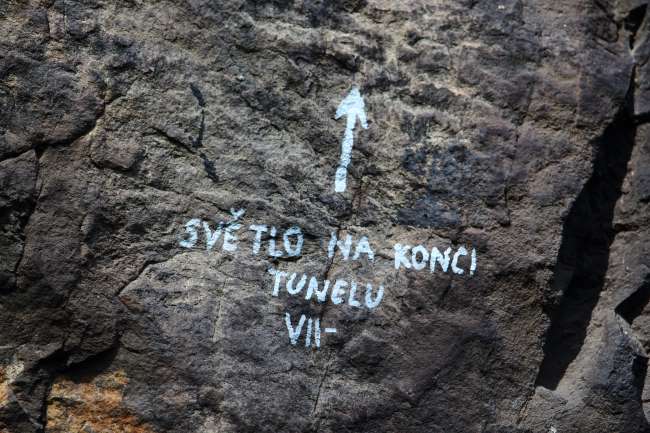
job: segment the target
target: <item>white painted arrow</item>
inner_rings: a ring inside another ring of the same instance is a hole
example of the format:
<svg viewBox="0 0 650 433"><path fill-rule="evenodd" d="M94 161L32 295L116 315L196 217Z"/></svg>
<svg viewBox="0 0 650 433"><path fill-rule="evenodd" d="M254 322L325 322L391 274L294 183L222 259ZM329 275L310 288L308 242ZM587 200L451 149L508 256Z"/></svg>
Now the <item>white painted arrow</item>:
<svg viewBox="0 0 650 433"><path fill-rule="evenodd" d="M368 128L364 101L357 87L353 87L349 93L339 105L336 112L335 119L338 119L345 115L347 116L346 128L342 144L340 163L336 171L335 178L335 192L344 192L346 188L347 174L347 168L351 160L351 153L353 145L354 133L357 117L364 129Z"/></svg>

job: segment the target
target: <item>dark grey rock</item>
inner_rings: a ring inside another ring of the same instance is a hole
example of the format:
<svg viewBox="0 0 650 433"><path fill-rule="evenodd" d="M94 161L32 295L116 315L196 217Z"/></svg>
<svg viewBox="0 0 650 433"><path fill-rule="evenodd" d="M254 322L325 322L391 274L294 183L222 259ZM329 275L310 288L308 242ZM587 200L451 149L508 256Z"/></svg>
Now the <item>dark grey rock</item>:
<svg viewBox="0 0 650 433"><path fill-rule="evenodd" d="M648 431L650 316L649 206L650 200L649 55L647 0L444 1L321 0L113 2L65 1L0 2L0 275L0 431L15 432L463 432L639 432ZM366 283L386 289L377 309L311 301L288 294L284 284L276 298L270 269L332 281L355 279L362 298ZM357 126L345 193L334 193L333 182L346 120L334 118L337 106L354 85L361 89L368 118L368 130ZM303 229L304 245L300 256L268 257L269 232L262 236L263 251L253 255L251 224L274 226L280 234L295 224ZM394 247L396 243L429 252L451 249L464 271L394 268ZM338 332L322 336L321 348L291 345L285 322L287 312L295 325L301 313ZM329 235L367 237L375 252L374 261L327 257ZM237 251L224 251L222 236L208 251L203 222L213 231L241 224ZM200 219L194 245L184 228L191 219ZM476 271L469 269L472 250L478 257ZM231 211L247 210L234 222Z"/></svg>

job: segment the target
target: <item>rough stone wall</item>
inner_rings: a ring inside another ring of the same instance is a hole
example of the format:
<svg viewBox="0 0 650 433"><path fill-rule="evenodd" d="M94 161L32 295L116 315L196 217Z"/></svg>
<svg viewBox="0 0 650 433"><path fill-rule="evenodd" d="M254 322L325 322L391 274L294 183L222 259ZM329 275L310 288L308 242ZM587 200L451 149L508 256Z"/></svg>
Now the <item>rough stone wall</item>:
<svg viewBox="0 0 650 433"><path fill-rule="evenodd" d="M646 0L344 0L173 0L0 0L0 315L0 432L464 432L647 432L649 427L650 277L650 25ZM275 297L269 268L330 281L355 279L384 287L384 297L375 309L308 300L287 293L286 280ZM473 250L478 258L475 273L395 267L395 244ZM355 85L364 99L369 128L356 127L345 192L333 191L346 120L334 118L338 105ZM251 253L252 224L301 229L305 242L300 255L273 257L265 253L272 235L265 234L261 253ZM295 324L301 313L338 328L336 335L323 335L321 348L291 345L285 320L287 312ZM237 250L224 250L223 236L209 250L200 224L196 243L188 244L186 224L196 218L213 228L241 226ZM327 255L330 234L368 238L376 258L345 259L342 254ZM246 210L235 222L232 210Z"/></svg>

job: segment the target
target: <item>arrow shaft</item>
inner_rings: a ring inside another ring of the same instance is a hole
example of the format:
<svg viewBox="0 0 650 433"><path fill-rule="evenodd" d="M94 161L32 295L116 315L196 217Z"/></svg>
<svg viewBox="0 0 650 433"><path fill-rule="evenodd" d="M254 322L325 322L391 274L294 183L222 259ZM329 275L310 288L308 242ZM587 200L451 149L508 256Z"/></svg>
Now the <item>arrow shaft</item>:
<svg viewBox="0 0 650 433"><path fill-rule="evenodd" d="M341 146L341 151L340 166L347 168L351 161L351 154L353 146L354 135L353 131L355 130L352 128L346 128L343 140Z"/></svg>
<svg viewBox="0 0 650 433"><path fill-rule="evenodd" d="M346 128L341 146L341 153L340 162L335 175L335 192L341 192L345 191L347 182L347 168L351 161L351 154L353 146L354 135L354 131L356 120L356 114L352 114L347 116L347 123Z"/></svg>

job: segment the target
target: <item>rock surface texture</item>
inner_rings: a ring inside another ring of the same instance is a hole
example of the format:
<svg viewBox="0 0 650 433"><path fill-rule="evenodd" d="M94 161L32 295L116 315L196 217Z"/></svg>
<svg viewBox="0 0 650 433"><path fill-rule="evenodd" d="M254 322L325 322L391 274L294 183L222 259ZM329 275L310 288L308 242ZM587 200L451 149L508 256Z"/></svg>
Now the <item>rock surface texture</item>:
<svg viewBox="0 0 650 433"><path fill-rule="evenodd" d="M650 95L650 13L647 0L0 0L0 433L300 432L497 433L650 432ZM353 142L345 192L333 190L345 130ZM367 121L336 114L339 103L357 90L362 97ZM313 279L321 288L330 282L324 303L309 295ZM432 254L451 248L450 264ZM335 296L338 281L347 282L344 298ZM352 280L358 282L358 306L352 294ZM282 236L296 226L302 235Z"/></svg>

